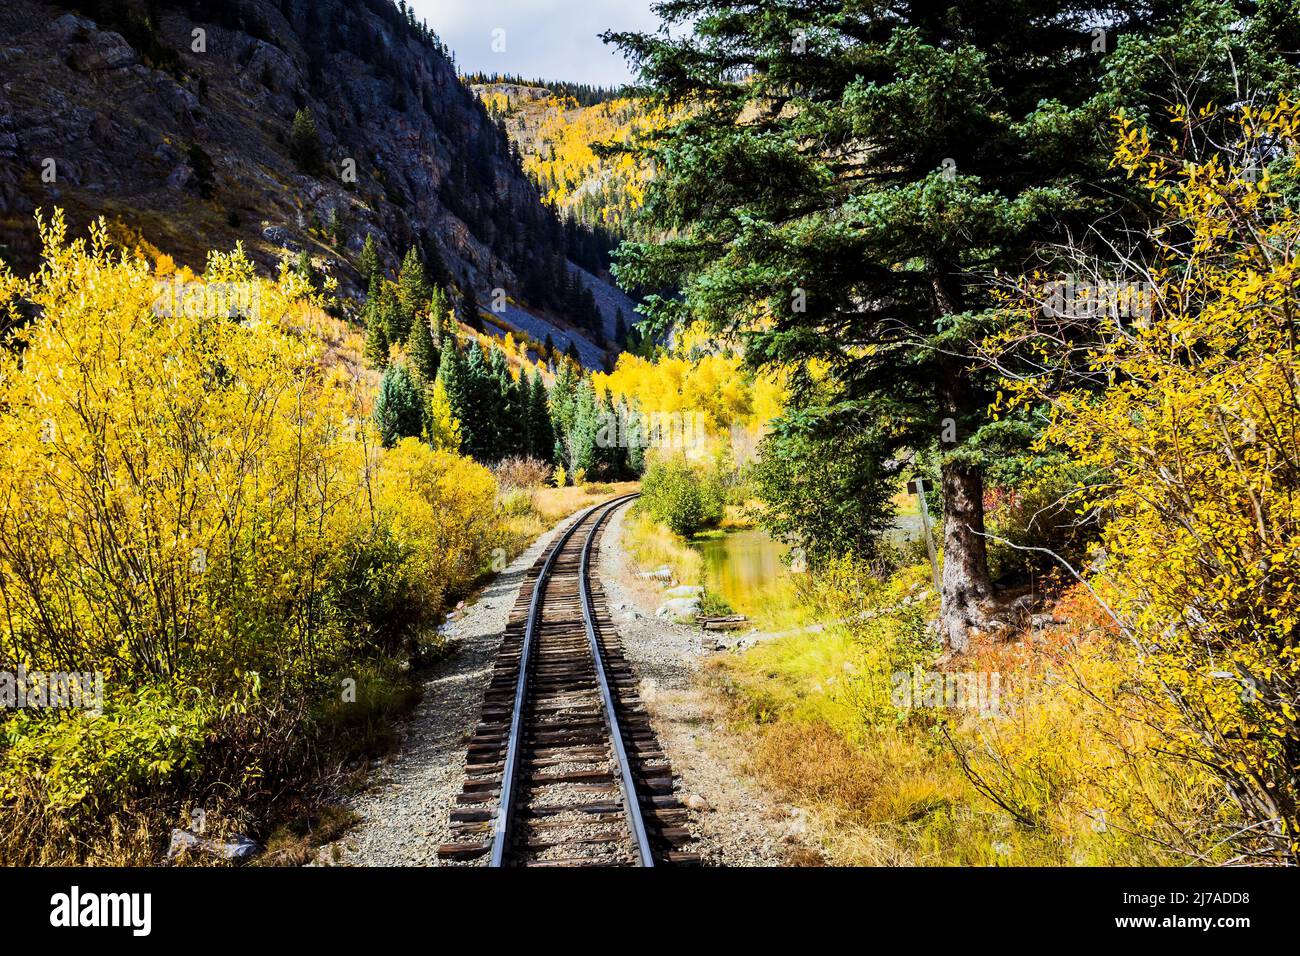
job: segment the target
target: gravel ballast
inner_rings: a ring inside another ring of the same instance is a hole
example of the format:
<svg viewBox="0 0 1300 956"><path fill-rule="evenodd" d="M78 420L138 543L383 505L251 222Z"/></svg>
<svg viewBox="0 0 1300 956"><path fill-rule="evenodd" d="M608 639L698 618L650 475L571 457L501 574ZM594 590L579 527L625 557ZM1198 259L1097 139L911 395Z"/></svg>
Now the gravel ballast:
<svg viewBox="0 0 1300 956"><path fill-rule="evenodd" d="M698 851L709 866L782 865L805 841L806 827L801 812L769 797L743 770L744 750L739 737L727 730L724 704L698 679L706 657L703 631L656 618L657 587L638 580L631 562L620 546L626 508L613 514L603 538L598 569L626 656L640 679L640 692L676 777ZM442 629L452 643L451 654L423 674L423 699L407 724L399 751L372 771L371 786L348 802L360 822L338 841L322 849L317 858L322 865L369 866L437 866L437 846L452 841L448 818L463 784L466 744L476 724L495 656L525 573L568 520L541 537Z"/></svg>
<svg viewBox="0 0 1300 956"><path fill-rule="evenodd" d="M348 804L361 820L356 827L319 855L322 863L358 866L438 866L437 846L451 842L450 813L463 784L467 742L478 718L495 657L524 575L556 534L571 519L567 519L521 554L441 630L452 643L448 656L424 673L422 700L406 727L401 747L390 761L375 768L371 786Z"/></svg>

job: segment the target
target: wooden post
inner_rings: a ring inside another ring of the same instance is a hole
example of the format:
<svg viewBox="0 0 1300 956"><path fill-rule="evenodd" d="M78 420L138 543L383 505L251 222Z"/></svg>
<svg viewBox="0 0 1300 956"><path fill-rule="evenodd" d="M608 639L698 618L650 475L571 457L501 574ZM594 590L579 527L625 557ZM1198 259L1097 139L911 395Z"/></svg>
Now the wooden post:
<svg viewBox="0 0 1300 956"><path fill-rule="evenodd" d="M923 532L932 569L932 578L936 593L941 593L941 582L937 556L930 525L926 495L926 490L933 490L933 482L927 479L918 479L909 482L907 487L909 492L917 495L920 504Z"/></svg>

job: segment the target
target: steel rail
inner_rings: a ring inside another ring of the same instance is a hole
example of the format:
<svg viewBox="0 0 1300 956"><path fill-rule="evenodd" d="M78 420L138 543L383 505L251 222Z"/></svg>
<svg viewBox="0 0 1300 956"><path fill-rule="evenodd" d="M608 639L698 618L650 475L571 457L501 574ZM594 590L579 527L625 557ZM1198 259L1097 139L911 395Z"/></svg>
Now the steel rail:
<svg viewBox="0 0 1300 956"><path fill-rule="evenodd" d="M575 519L551 549L534 585L523 639L505 762L502 775L500 806L496 815L489 867L503 867L513 820L515 790L530 661L534 635L540 621L546 586L556 560L576 531L601 507L611 509L638 496L627 495L601 505L592 506Z"/></svg>
<svg viewBox="0 0 1300 956"><path fill-rule="evenodd" d="M604 706L607 723L619 765L626 815L636 843L641 867L651 867L655 865L628 758L595 627L595 615L589 577L589 560L596 537L603 523L615 509L629 501L631 497L609 504L595 521L582 550L580 564L580 591L584 615L584 622Z"/></svg>

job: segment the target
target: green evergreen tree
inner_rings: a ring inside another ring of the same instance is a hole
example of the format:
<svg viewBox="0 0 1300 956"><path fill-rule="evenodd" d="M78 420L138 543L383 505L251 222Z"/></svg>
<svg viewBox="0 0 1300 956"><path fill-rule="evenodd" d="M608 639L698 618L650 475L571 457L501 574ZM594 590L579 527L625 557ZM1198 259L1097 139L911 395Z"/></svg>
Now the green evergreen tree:
<svg viewBox="0 0 1300 956"><path fill-rule="evenodd" d="M557 373L554 386L549 396L550 416L557 439L572 429L575 416L577 390L579 382L579 377L571 365L563 363Z"/></svg>
<svg viewBox="0 0 1300 956"><path fill-rule="evenodd" d="M528 407L528 426L530 455L548 463L552 461L555 441L548 404L548 395L540 370L535 370L531 382Z"/></svg>
<svg viewBox="0 0 1300 956"><path fill-rule="evenodd" d="M289 155L300 170L310 175L318 175L322 167L322 147L313 115L309 109L304 108L298 110L294 118L289 139Z"/></svg>
<svg viewBox="0 0 1300 956"><path fill-rule="evenodd" d="M423 316L417 316L413 322L410 335L407 342L407 352L412 364L412 370L418 382L422 387L431 384L436 377L440 361L440 356L433 340L428 320Z"/></svg>
<svg viewBox="0 0 1300 956"><path fill-rule="evenodd" d="M405 256L399 272L397 286L397 298L403 321L409 325L430 297L430 288L423 264L416 249L412 247Z"/></svg>
<svg viewBox="0 0 1300 956"><path fill-rule="evenodd" d="M368 327L377 322L383 329L389 343L404 342L409 335L409 326L403 327L396 299L394 284L377 275L371 282L370 289L363 312Z"/></svg>
<svg viewBox="0 0 1300 956"><path fill-rule="evenodd" d="M503 350L493 347L489 365L496 387L495 403L497 419L495 456L497 460L514 455L527 455L528 448L525 440L527 401L510 372L508 360Z"/></svg>
<svg viewBox="0 0 1300 956"><path fill-rule="evenodd" d="M428 308L434 345L440 350L443 346L447 323L449 319L450 307L445 293L441 287L435 285L431 291Z"/></svg>
<svg viewBox="0 0 1300 956"><path fill-rule="evenodd" d="M421 437L423 430L423 399L406 366L399 363L387 369L381 381L374 411L374 418L385 447L390 447L405 437Z"/></svg>
<svg viewBox="0 0 1300 956"><path fill-rule="evenodd" d="M453 418L460 423L461 450L469 451L469 434L472 429L469 385L465 359L454 343L449 343L442 349L437 380L444 388Z"/></svg>
<svg viewBox="0 0 1300 956"><path fill-rule="evenodd" d="M590 379L584 377L579 383L575 392L573 424L565 437L565 444L568 455L568 467L571 475L582 469L592 476L600 462L597 434L599 429L599 407Z"/></svg>
<svg viewBox="0 0 1300 956"><path fill-rule="evenodd" d="M373 235L367 234L358 262L358 269L363 283L367 288L371 288L376 277L381 274L381 269L378 250Z"/></svg>
<svg viewBox="0 0 1300 956"><path fill-rule="evenodd" d="M645 444L647 440L645 420L638 406L634 405L621 407L627 423L626 434L627 447L626 452L626 462L630 473L635 476L641 475L645 468Z"/></svg>
<svg viewBox="0 0 1300 956"><path fill-rule="evenodd" d="M1222 15L1188 57L1187 86L1227 92L1241 61L1225 48L1284 34L1282 4L1250 5L1277 22L1239 29L1231 5L1120 0L1100 10L1071 0L954 2L939 4L830 4L809 0L763 5L760 17L746 0L693 0L659 7L667 22L663 34L609 34L668 108L689 102L684 118L649 147L657 164L644 226L669 239L624 244L614 272L624 286L683 289L683 298L654 298L647 304L654 334L689 316L723 332L746 333L750 362L788 368L824 359L840 389L826 409L801 385L793 397L792 417L820 417L823 428L847 436L884 424L888 441L850 446L883 461L923 450L940 456L944 556L941 627L949 647L961 652L991 590L984 529L984 467L1001 452L991 441L999 431L987 416L997 381L977 360L977 348L996 319L993 272L1016 275L1048 244L1082 232L1105 210L1121 208L1129 188L1109 166L1111 149L1105 126L1119 105L1150 115L1164 112L1151 98L1130 103L1125 91L1166 72L1183 43L1143 44L1143 38L1214 6ZM1119 49L1097 49L1098 29ZM719 82L744 67L744 82ZM959 440L943 444L952 427Z"/></svg>
<svg viewBox="0 0 1300 956"><path fill-rule="evenodd" d="M623 422L613 399L612 393L607 392L603 402L598 406L597 439L597 447L594 453L595 464L600 475L610 479L624 478L628 471L626 448L624 443Z"/></svg>
<svg viewBox="0 0 1300 956"><path fill-rule="evenodd" d="M477 343L470 343L465 361L466 383L466 414L461 418L464 448L479 462L490 463L499 460L501 415L499 384Z"/></svg>
<svg viewBox="0 0 1300 956"><path fill-rule="evenodd" d="M386 369L389 364L390 342L381 316L374 312L368 315L364 354L367 363L373 368L380 370Z"/></svg>
<svg viewBox="0 0 1300 956"><path fill-rule="evenodd" d="M329 211L326 229L329 239L333 246L340 247L344 244L345 231L338 207L334 207Z"/></svg>

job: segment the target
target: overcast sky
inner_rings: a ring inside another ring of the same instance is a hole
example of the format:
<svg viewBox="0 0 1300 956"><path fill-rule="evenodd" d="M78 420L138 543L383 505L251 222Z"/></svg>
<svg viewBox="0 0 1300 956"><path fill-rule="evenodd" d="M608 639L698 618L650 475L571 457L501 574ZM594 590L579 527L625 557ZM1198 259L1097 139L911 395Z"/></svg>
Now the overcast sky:
<svg viewBox="0 0 1300 956"><path fill-rule="evenodd" d="M408 0L418 20L423 18L455 53L458 67L465 72L483 71L614 86L632 79L621 54L602 43L597 34L608 29L653 30L659 23L649 10L652 0ZM504 43L504 52L493 51L494 37Z"/></svg>

